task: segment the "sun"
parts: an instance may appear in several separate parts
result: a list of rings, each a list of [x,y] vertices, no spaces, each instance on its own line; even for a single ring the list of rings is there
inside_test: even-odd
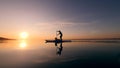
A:
[[[23,39],[27,39],[28,37],[28,33],[27,32],[23,32],[20,34],[20,38]]]

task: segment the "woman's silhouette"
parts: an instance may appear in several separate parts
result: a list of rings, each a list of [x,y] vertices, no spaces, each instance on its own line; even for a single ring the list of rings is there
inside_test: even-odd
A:
[[[56,32],[58,32],[57,36],[58,35],[60,35],[60,40],[62,40],[62,36],[63,36],[62,32],[60,30]]]

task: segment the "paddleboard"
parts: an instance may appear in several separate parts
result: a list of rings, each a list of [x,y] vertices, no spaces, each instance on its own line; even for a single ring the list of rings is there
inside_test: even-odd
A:
[[[67,42],[71,42],[71,40],[44,40],[47,42],[52,42],[56,43]]]

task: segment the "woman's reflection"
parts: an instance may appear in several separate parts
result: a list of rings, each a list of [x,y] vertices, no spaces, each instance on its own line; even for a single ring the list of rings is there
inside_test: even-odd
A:
[[[62,52],[63,49],[62,42],[58,43],[55,43],[56,49],[56,54],[60,56]],[[59,44],[59,45],[58,46],[58,44]]]

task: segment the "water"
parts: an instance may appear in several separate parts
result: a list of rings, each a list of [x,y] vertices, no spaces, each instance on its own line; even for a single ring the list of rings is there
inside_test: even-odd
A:
[[[20,40],[18,41],[0,41],[0,68],[62,68],[60,67],[65,68],[67,67],[72,68],[79,67],[83,68],[88,67],[103,67],[101,68],[108,67],[114,67],[112,68],[120,67],[120,43],[110,42],[112,43],[106,42],[108,43],[102,42],[71,42],[55,44],[56,43],[45,43],[45,41],[34,41]]]

